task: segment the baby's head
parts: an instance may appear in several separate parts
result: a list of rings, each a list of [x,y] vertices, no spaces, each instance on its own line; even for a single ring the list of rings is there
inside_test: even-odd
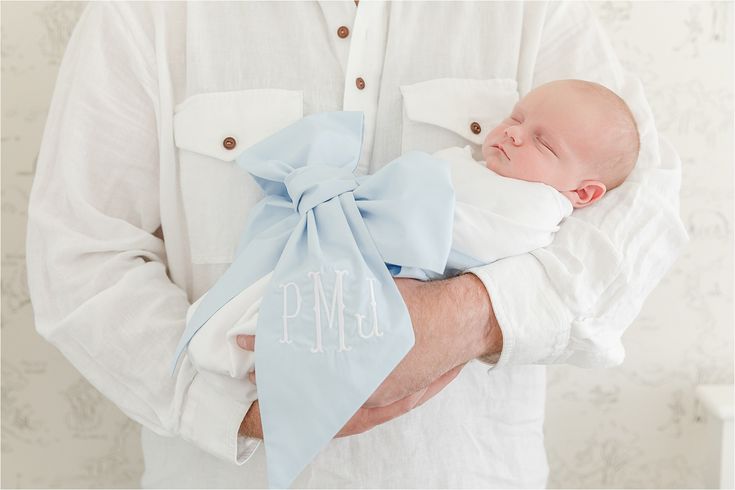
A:
[[[516,104],[511,114],[489,133],[482,146],[482,153],[488,168],[503,176],[548,184],[563,193],[575,208],[584,207],[600,199],[605,193],[621,184],[632,170],[638,158],[639,137],[636,123],[626,103],[613,92],[601,85],[592,82],[571,79],[550,82],[532,90]]]

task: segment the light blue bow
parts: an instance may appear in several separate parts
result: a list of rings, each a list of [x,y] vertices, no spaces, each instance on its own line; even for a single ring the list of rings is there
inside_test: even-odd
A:
[[[172,369],[191,338],[223,305],[267,273],[274,272],[258,312],[255,358],[269,485],[273,487],[287,487],[354,414],[413,346],[414,338],[409,314],[386,264],[428,270],[440,275],[444,271],[451,247],[454,199],[448,163],[420,152],[409,152],[393,161],[371,176],[353,175],[361,153],[363,122],[362,112],[334,112],[309,115],[245,150],[235,161],[253,177],[266,194],[250,214],[233,263],[203,299],[189,322],[178,346]]]

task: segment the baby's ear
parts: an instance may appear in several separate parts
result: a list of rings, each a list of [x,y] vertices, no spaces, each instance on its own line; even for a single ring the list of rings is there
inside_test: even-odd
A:
[[[576,190],[570,191],[564,193],[570,200],[574,208],[580,208],[585,207],[599,200],[606,192],[606,187],[601,181],[587,180],[582,182]]]

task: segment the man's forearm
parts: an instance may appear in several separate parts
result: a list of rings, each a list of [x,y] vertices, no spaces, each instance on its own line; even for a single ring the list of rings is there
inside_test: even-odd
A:
[[[415,345],[371,397],[366,406],[385,405],[423,388],[443,374],[455,367],[481,356],[499,355],[503,345],[501,332],[494,315],[491,302],[483,283],[474,274],[465,274],[446,280],[426,282],[408,279],[397,279],[396,283],[408,308],[415,334]]]
[[[481,280],[473,274],[465,274],[446,280],[415,284],[412,280],[411,288],[404,287],[402,282],[398,283],[409,310],[416,335],[416,347],[420,348],[423,343],[429,345],[441,338],[445,348],[434,352],[446,358],[444,362],[451,364],[449,368],[465,363],[480,356],[499,354],[502,349],[502,335],[493,311],[492,304],[485,287]]]
[[[262,426],[259,409],[259,403],[256,399],[253,403],[242,421],[238,432],[239,436],[263,439]]]
[[[454,294],[447,294],[451,298],[455,298],[459,310],[455,325],[460,335],[467,333],[468,341],[464,346],[464,355],[459,358],[466,362],[481,356],[488,358],[498,358],[503,346],[503,337],[493,310],[492,302],[482,281],[475,274],[467,273],[450,280],[448,287],[454,289]]]

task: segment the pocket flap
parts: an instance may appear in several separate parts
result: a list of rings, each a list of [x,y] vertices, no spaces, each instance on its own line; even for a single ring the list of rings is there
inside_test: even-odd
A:
[[[236,91],[206,93],[193,95],[180,104],[176,106],[173,120],[175,144],[179,148],[213,157],[225,161],[232,161],[245,149],[299,119],[303,116],[303,91],[276,89],[249,89]],[[233,138],[228,141],[229,145],[224,145],[227,138]]]
[[[403,96],[405,116],[410,120],[435,125],[451,131],[478,145],[482,144],[488,132],[510,113],[518,98],[516,80],[502,78],[485,80],[473,79],[441,78],[399,87]],[[472,129],[473,123],[479,123],[481,130],[477,135]]]

